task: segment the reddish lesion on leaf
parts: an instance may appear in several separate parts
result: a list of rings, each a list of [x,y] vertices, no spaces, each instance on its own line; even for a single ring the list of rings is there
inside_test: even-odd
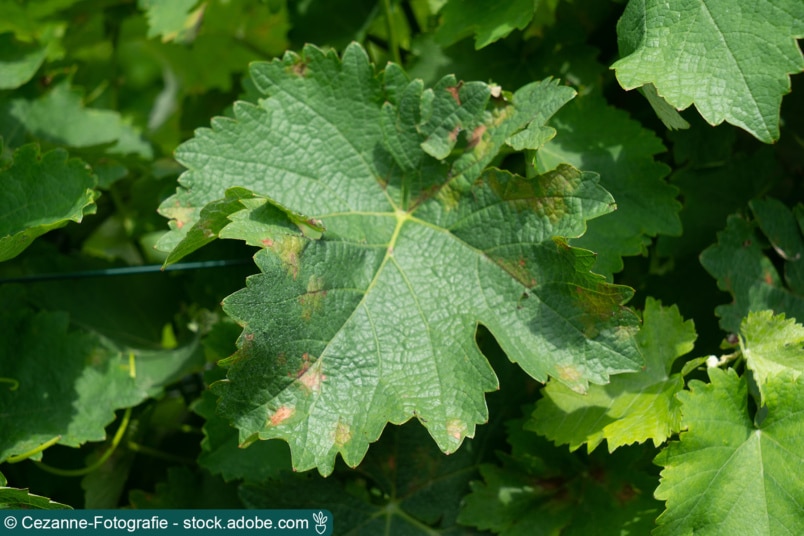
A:
[[[462,104],[459,93],[464,81],[459,81],[456,86],[450,86],[445,89],[450,93],[450,94],[457,104],[459,106],[463,105]]]
[[[467,149],[471,150],[475,148],[481,141],[483,136],[487,129],[486,125],[481,124],[473,130],[469,138],[467,145]]]
[[[266,424],[268,426],[277,426],[284,422],[291,417],[295,412],[295,408],[284,405],[282,405],[273,413]]]

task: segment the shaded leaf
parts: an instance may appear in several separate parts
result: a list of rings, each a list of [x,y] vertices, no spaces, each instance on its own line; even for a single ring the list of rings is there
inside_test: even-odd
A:
[[[37,44],[21,42],[15,39],[12,33],[1,33],[0,38],[0,89],[14,89],[28,82],[34,75],[46,58],[46,48]]]
[[[63,313],[33,312],[16,307],[0,317],[0,377],[14,380],[16,389],[0,389],[0,403],[4,418],[0,420],[0,460],[27,452],[53,439],[62,445],[76,447],[88,441],[102,441],[105,437],[105,427],[115,419],[114,410],[135,405],[147,398],[161,392],[165,385],[186,372],[189,363],[198,356],[193,345],[172,351],[123,353],[107,341],[91,332],[69,329],[69,316]],[[58,367],[53,366],[53,355],[59,355]],[[3,299],[4,310],[9,302]]]
[[[678,214],[682,206],[676,201],[677,190],[663,180],[670,170],[665,165],[654,160],[654,156],[666,150],[653,131],[644,128],[622,111],[607,105],[603,99],[593,94],[577,98],[559,111],[550,123],[557,131],[556,137],[537,152],[536,163],[541,171],[553,169],[561,163],[566,162],[578,168],[599,173],[601,183],[613,196],[617,204],[617,210],[589,223],[587,232],[581,238],[571,241],[573,245],[590,249],[599,254],[593,270],[609,277],[623,268],[622,257],[646,253],[651,238],[659,234],[670,235],[681,235],[681,225]]]
[[[247,508],[320,508],[324,506],[331,511],[338,534],[375,536],[418,535],[458,535],[473,534],[468,529],[457,525],[456,520],[461,499],[468,489],[470,479],[475,476],[478,453],[475,442],[469,442],[452,456],[443,456],[427,438],[426,433],[421,427],[410,424],[401,427],[389,429],[362,463],[360,472],[339,471],[327,478],[312,474],[284,474],[279,481],[269,481],[259,485],[246,483],[240,487],[240,495]]]
[[[81,222],[84,215],[94,213],[96,193],[94,189],[97,181],[90,168],[80,160],[75,158],[69,159],[66,150],[56,149],[41,155],[38,145],[32,144],[21,147],[14,152],[12,159],[0,172],[0,261],[15,257],[31,244],[35,238],[51,230],[64,226],[70,221]]]
[[[479,466],[483,480],[472,482],[472,491],[464,500],[459,519],[460,523],[506,536],[534,536],[608,534],[648,534],[661,505],[652,499],[650,492],[655,484],[655,478],[644,470],[642,456],[638,451],[619,451],[611,455],[589,457],[569,454],[565,449],[557,449],[535,434],[523,430],[521,421],[508,421],[510,453],[500,454],[501,463],[497,465],[486,464]]]
[[[799,319],[804,319],[804,297],[794,290],[802,288],[801,280],[797,278],[793,289],[786,288],[773,262],[764,252],[769,246],[761,232],[759,223],[737,215],[733,215],[728,218],[726,229],[718,234],[718,242],[705,250],[700,257],[701,263],[711,275],[717,279],[719,288],[732,294],[733,302],[727,305],[721,305],[716,308],[717,315],[721,318],[720,324],[723,329],[735,333],[739,330],[740,322],[751,311],[759,311],[768,309]],[[792,218],[786,218],[790,227],[786,232],[801,234]],[[787,207],[776,205],[776,210],[791,212]]]
[[[137,129],[126,123],[117,111],[86,108],[78,92],[72,89],[67,81],[55,85],[47,94],[35,100],[15,99],[9,102],[7,112],[10,118],[16,121],[34,136],[71,147],[81,148],[109,144],[111,145],[106,151],[111,154],[135,154],[146,159],[151,158],[153,154],[151,146],[142,139]]]
[[[530,22],[537,8],[541,4],[540,0],[516,0],[499,4],[488,3],[481,0],[450,0],[441,8],[439,15],[441,22],[435,37],[445,45],[451,44],[469,35],[475,34],[475,48],[480,49],[506,36],[515,29],[523,30]],[[547,4],[554,8],[553,4]]]

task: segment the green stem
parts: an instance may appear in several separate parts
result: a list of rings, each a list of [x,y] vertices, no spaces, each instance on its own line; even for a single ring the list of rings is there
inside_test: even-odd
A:
[[[389,47],[393,61],[399,65],[403,64],[402,63],[400,52],[398,39],[393,19],[391,5],[391,0],[383,0],[383,4],[389,37]]]
[[[29,458],[30,457],[43,451],[53,445],[57,443],[63,436],[59,435],[29,451],[15,456],[9,456],[5,461],[8,463],[17,463]]]
[[[9,389],[12,391],[16,391],[19,387],[20,384],[18,380],[11,378],[0,377],[0,383],[6,383],[10,384],[10,385]]]
[[[129,423],[132,407],[126,408],[126,410],[120,425],[112,441],[110,448],[97,460],[92,464],[84,468],[71,470],[52,467],[42,462],[37,462],[38,466],[45,471],[56,475],[70,477],[83,476],[96,470],[104,464],[114,452],[122,439]]]

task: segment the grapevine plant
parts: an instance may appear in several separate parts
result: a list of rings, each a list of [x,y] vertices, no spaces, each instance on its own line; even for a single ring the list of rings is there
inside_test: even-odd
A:
[[[804,102],[801,84],[804,5],[800,0],[511,0],[503,3],[474,0],[242,0],[1,0],[0,13],[0,506],[7,508],[328,508],[337,534],[804,534]]]

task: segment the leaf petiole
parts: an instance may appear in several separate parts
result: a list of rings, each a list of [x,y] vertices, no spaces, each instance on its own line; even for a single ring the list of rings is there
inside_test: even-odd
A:
[[[126,430],[130,420],[132,407],[126,409],[120,425],[112,441],[110,448],[97,460],[89,466],[79,469],[62,469],[53,467],[41,462],[36,462],[39,467],[47,472],[61,476],[73,477],[78,476],[83,476],[96,470],[104,464],[114,452],[119,444]]]
[[[25,453],[13,456],[9,456],[5,461],[11,464],[20,462],[29,458],[32,456],[41,452],[53,445],[57,443],[62,437],[61,435],[58,435],[44,443]]]

